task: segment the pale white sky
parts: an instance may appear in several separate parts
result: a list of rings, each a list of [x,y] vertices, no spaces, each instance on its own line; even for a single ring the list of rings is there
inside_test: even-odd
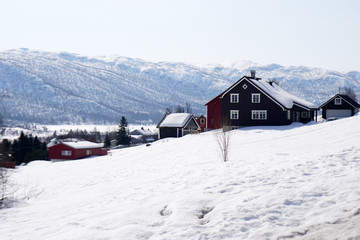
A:
[[[21,47],[37,50],[73,52],[90,56],[103,55],[117,55],[159,61],[176,61],[194,63],[215,63],[248,60],[263,64],[276,63],[283,65],[302,65],[343,71],[360,70],[360,1],[356,0],[185,0],[177,1],[163,0],[0,0],[0,50]]]

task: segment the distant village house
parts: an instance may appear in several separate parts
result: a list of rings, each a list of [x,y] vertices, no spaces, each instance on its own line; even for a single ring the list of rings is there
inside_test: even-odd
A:
[[[87,141],[73,139],[69,141],[65,140],[61,140],[53,139],[47,146],[49,153],[49,159],[53,161],[69,160],[73,160],[80,159],[92,156],[96,156],[107,155],[107,150],[103,148],[103,144],[100,144]]]
[[[169,137],[180,137],[193,133],[197,133],[200,131],[200,127],[197,122],[193,115],[189,113],[174,113],[167,115],[161,120],[157,126],[159,130],[158,135],[159,133],[159,139],[161,139]]]
[[[201,132],[205,132],[204,131],[206,127],[206,116],[202,115],[198,117],[196,117],[196,120],[199,126],[200,126]]]

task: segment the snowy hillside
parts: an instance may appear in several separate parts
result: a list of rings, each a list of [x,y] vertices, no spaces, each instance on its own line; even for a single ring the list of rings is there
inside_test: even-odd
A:
[[[166,107],[173,106],[190,102],[195,114],[204,114],[206,110],[203,105],[244,75],[248,75],[251,69],[256,69],[258,77],[277,79],[283,88],[296,95],[319,105],[329,97],[338,92],[339,87],[349,86],[360,92],[360,72],[341,73],[327,70],[303,67],[285,67],[275,64],[263,66],[248,62],[230,64],[206,65],[201,66],[181,63],[159,62],[152,62],[116,56],[92,58],[75,54],[32,51],[27,49],[16,49],[0,51],[0,94],[6,91],[9,96],[4,99],[5,105],[5,120],[22,123],[29,122],[48,124],[80,123],[117,123],[122,115],[126,115],[130,122],[144,121],[158,123]]]
[[[13,207],[0,211],[0,235],[2,239],[65,239],[69,240],[92,239],[209,239],[213,240],[228,239],[352,239],[360,238],[360,147],[358,143],[360,136],[360,115],[351,118],[324,123],[306,125],[296,124],[278,127],[253,127],[231,131],[230,162],[221,162],[214,132],[188,136],[178,139],[166,139],[156,142],[149,147],[143,146],[112,151],[111,155],[76,161],[51,163],[38,161],[14,170],[13,178],[19,189],[18,198],[29,196],[30,200],[22,200]]]

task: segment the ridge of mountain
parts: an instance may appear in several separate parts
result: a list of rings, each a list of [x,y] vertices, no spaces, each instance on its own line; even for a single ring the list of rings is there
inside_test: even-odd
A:
[[[163,114],[165,108],[190,103],[194,114],[206,114],[206,109],[203,105],[244,75],[248,75],[251,69],[255,69],[259,77],[277,80],[282,88],[299,97],[319,105],[336,93],[343,87],[352,87],[356,92],[360,92],[360,72],[353,71],[345,73],[323,69],[300,66],[282,66],[277,64],[261,65],[247,61],[236,63],[199,65],[193,64],[166,62],[154,62],[119,56],[110,56],[90,57],[64,52],[57,53],[40,51],[34,51],[27,49],[12,49],[0,51],[0,78],[1,86],[0,91],[5,91],[8,96],[2,100],[5,107],[4,117],[7,122],[59,124],[64,123],[117,123],[122,115],[126,116],[130,122],[158,122]]]

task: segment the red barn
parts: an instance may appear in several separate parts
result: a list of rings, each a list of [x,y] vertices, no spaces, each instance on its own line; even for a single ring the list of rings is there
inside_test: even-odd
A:
[[[103,148],[103,144],[100,144],[87,141],[82,141],[72,141],[70,142],[62,141],[51,142],[48,146],[49,155],[49,159],[53,161],[60,160],[70,160],[81,159],[86,157],[93,156],[107,155],[107,150]]]
[[[197,116],[196,120],[199,126],[200,126],[201,132],[205,132],[204,131],[206,127],[206,116],[202,115],[198,117]]]

